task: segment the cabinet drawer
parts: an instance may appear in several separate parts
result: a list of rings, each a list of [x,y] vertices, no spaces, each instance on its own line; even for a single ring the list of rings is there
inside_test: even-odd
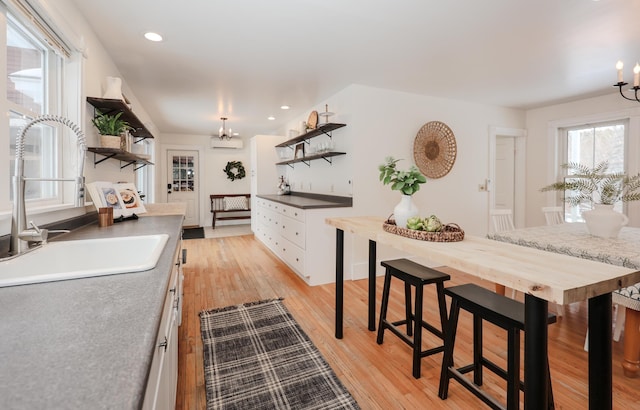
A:
[[[294,244],[286,240],[281,240],[282,244],[277,248],[280,252],[281,257],[289,266],[300,274],[304,276],[304,254],[305,256],[304,250],[300,248]]]
[[[281,205],[280,208],[280,212],[281,214],[292,218],[302,222],[305,222],[305,211],[302,209],[286,205]]]
[[[282,217],[280,227],[280,232],[282,236],[298,246],[303,249],[305,249],[305,224],[301,222],[291,218],[287,217]]]
[[[280,220],[281,216],[278,214],[269,210],[263,209],[261,214],[259,218],[263,225],[269,229],[281,226],[280,225]]]

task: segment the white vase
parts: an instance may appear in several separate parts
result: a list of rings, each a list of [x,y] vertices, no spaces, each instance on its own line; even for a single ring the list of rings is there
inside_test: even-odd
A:
[[[106,77],[106,89],[103,98],[108,99],[115,99],[124,100],[121,90],[121,86],[122,82],[120,77]]]
[[[585,220],[589,233],[595,236],[609,238],[616,238],[618,235],[622,227],[628,223],[628,218],[623,214],[613,210],[613,205],[595,205],[594,209],[583,212],[582,215]]]
[[[419,211],[416,205],[413,203],[411,195],[402,195],[400,202],[394,207],[394,218],[398,227],[406,228],[407,220],[412,217],[419,215]]]

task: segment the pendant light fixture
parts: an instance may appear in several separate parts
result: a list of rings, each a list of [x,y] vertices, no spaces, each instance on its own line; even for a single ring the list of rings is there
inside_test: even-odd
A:
[[[222,123],[222,125],[219,130],[219,136],[220,140],[230,140],[232,135],[232,131],[230,128],[227,132],[225,122],[228,118],[226,117],[221,117]]]
[[[243,149],[243,141],[241,137],[237,137],[238,134],[236,133],[236,138],[232,138],[233,136],[232,130],[226,128],[226,123],[227,117],[221,117],[222,125],[219,129],[218,136],[212,135],[211,138],[211,148],[224,148]]]

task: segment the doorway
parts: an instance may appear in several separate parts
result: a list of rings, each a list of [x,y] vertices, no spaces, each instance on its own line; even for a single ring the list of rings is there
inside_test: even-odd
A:
[[[525,164],[526,130],[521,129],[498,127],[490,127],[489,172],[489,209],[512,209],[515,228],[524,227],[525,223]],[[491,223],[490,216],[487,220]]]
[[[186,211],[185,218],[183,222],[183,226],[200,226],[199,217],[199,177],[198,173],[199,165],[199,152],[196,150],[167,150],[167,203],[176,202],[186,203]]]

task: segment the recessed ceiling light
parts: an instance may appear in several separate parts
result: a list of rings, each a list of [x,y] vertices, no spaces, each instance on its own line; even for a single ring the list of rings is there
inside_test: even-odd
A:
[[[148,32],[144,34],[145,38],[151,41],[158,42],[162,41],[163,39],[161,35],[153,32]]]
[[[283,110],[287,110],[290,109],[290,106],[286,105],[282,105],[280,108]]]
[[[269,116],[267,119],[271,121],[275,120],[275,117],[273,116]]]

